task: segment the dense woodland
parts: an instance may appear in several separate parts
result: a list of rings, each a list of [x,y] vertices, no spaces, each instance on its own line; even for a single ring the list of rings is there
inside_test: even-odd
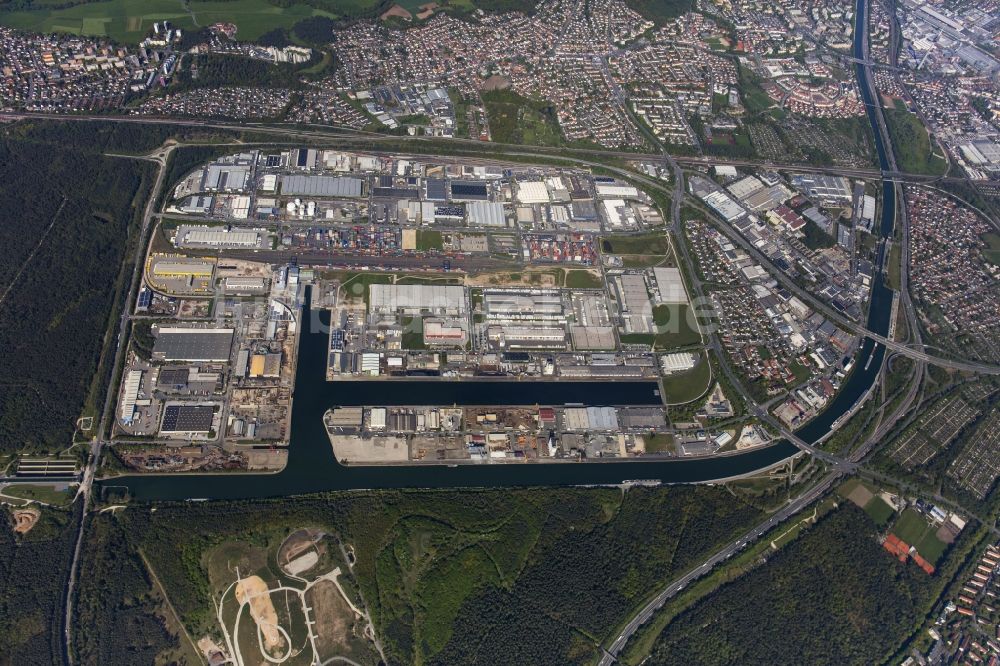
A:
[[[0,450],[60,450],[69,445],[76,418],[80,415],[96,370],[113,305],[130,229],[135,228],[153,172],[153,165],[128,159],[105,157],[62,146],[15,140],[0,141],[0,242],[5,249],[0,268],[0,349],[6,350],[0,370]]]
[[[893,654],[899,642],[923,616],[936,580],[914,566],[901,564],[886,553],[875,537],[875,526],[864,512],[848,502],[771,558],[769,562],[707,596],[670,623],[658,639],[648,664],[739,664],[744,665],[799,664],[864,665],[881,663]]]
[[[94,121],[53,122],[49,121],[26,121],[5,127],[2,134],[5,138],[59,147],[70,147],[81,152],[135,154],[149,153],[171,138],[188,139],[199,139],[209,137],[212,131],[181,125],[154,125],[126,122]]]
[[[45,508],[35,527],[23,537],[14,534],[9,516],[4,509],[0,509],[0,663],[39,666],[64,663],[63,634],[64,590],[73,553],[75,530],[81,507],[79,501],[71,511]]]
[[[151,580],[143,562],[117,520],[110,514],[100,514],[87,519],[80,569],[85,574],[79,577],[76,599],[73,644],[76,663],[98,666],[153,664],[160,653],[176,644],[176,639],[166,629],[158,613],[162,600],[154,594]]]
[[[295,75],[296,70],[307,65],[301,64],[283,63],[275,64],[267,61],[232,55],[204,54],[195,56],[189,68],[180,70],[173,85],[169,89],[171,93],[194,88],[214,88],[226,86],[250,86],[268,88],[296,88],[302,86]],[[192,77],[196,69],[198,78]]]
[[[690,566],[719,543],[728,540],[761,518],[763,514],[720,488],[674,487],[657,489],[609,490],[532,490],[351,493],[295,500],[159,505],[154,513],[138,505],[118,514],[129,540],[146,555],[192,635],[213,631],[214,619],[202,554],[221,541],[239,539],[257,542],[265,532],[315,525],[339,533],[357,552],[355,572],[393,662],[522,664],[527,663],[579,663],[595,657],[598,644],[626,614],[673,574]]]

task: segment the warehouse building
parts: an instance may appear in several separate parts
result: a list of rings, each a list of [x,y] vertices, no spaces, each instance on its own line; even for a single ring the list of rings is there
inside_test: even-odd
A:
[[[473,181],[453,180],[450,185],[451,201],[486,201],[488,198],[488,189],[485,183]]]
[[[120,410],[120,415],[122,422],[128,425],[132,423],[142,379],[143,371],[139,370],[130,370],[127,374],[123,383],[122,396],[122,400]]]
[[[639,274],[623,274],[616,277],[614,281],[618,295],[625,333],[649,333],[653,331],[652,305],[650,301],[644,277]]]
[[[563,414],[564,420],[564,429],[570,431],[619,431],[617,412],[614,407],[574,407],[565,409]]]
[[[370,314],[407,315],[431,314],[442,316],[464,316],[466,309],[465,288],[460,286],[428,285],[385,285],[375,284],[370,286],[369,301],[369,310]]]
[[[447,181],[442,178],[427,178],[425,181],[425,199],[429,201],[440,202],[447,201],[448,197],[447,192]]]
[[[507,349],[532,348],[565,348],[565,332],[562,328],[549,326],[490,325],[487,329],[486,334],[488,340],[499,348]]]
[[[603,184],[596,184],[596,192],[598,197],[602,199],[639,199],[639,193],[637,189],[632,186],[615,183]]]
[[[548,190],[544,182],[538,181],[519,181],[517,184],[517,202],[524,204],[529,204],[548,203],[550,200]]]
[[[745,199],[756,192],[762,189],[764,185],[756,176],[750,175],[733,183],[726,188],[732,195],[738,199]]]
[[[843,177],[820,174],[797,174],[792,176],[792,185],[812,198],[819,200],[823,205],[838,206],[852,203],[853,196],[849,180]]]
[[[677,352],[679,353],[666,354],[661,357],[661,367],[664,375],[668,375],[693,369],[696,365],[698,361],[698,355],[688,352]]]
[[[180,437],[184,438],[207,435],[213,428],[213,424],[217,406],[211,405],[191,405],[169,404],[165,407],[160,429],[160,434],[164,436]]]
[[[504,212],[503,204],[498,202],[478,201],[474,201],[469,203],[466,209],[468,222],[469,226],[480,226],[501,227],[506,226],[506,220]]]
[[[715,191],[703,197],[703,201],[724,219],[728,222],[732,222],[745,214],[745,210],[723,192],[719,191]]]
[[[171,260],[155,261],[152,267],[152,273],[155,277],[164,278],[191,278],[210,279],[214,271],[214,266],[211,262],[193,261],[188,262]]]
[[[631,407],[619,411],[617,415],[623,429],[628,430],[639,430],[644,431],[657,430],[666,428],[666,422],[665,413],[662,408],[652,407]]]
[[[177,210],[182,213],[188,214],[207,215],[211,214],[214,202],[214,197],[206,195],[193,195],[185,198],[177,207]]]
[[[613,327],[609,326],[597,326],[576,325],[569,327],[574,349],[579,350],[601,350],[614,349],[616,344]]]
[[[483,306],[488,320],[523,321],[541,321],[548,322],[561,321],[565,318],[561,294],[554,290],[494,290],[490,289],[483,292]]]
[[[268,279],[263,277],[231,276],[224,279],[224,287],[226,292],[234,294],[256,294],[266,292],[268,287]]]
[[[688,300],[680,270],[675,267],[655,267],[653,270],[655,279],[657,284],[657,292],[658,296],[657,301],[660,304],[687,304]]]
[[[239,229],[213,228],[205,226],[183,226],[178,229],[175,238],[175,244],[179,247],[210,248],[259,248],[263,246],[263,240],[267,234],[266,230],[260,229]]]
[[[292,196],[340,197],[357,198],[362,197],[363,185],[362,179],[350,177],[341,177],[310,175],[294,175],[281,177],[281,191],[283,195]]]
[[[213,163],[204,168],[200,189],[204,192],[241,192],[245,191],[249,182],[251,165],[240,165]]]
[[[329,426],[333,428],[344,429],[360,429],[363,421],[363,407],[340,407],[332,410],[327,420]]]
[[[166,361],[210,362],[225,362],[229,360],[235,330],[230,328],[206,329],[202,328],[164,327],[157,330],[152,354],[154,359]]]
[[[463,347],[467,340],[467,332],[461,322],[453,320],[447,321],[435,319],[428,319],[423,322],[423,340],[425,344],[432,345],[446,345]]]

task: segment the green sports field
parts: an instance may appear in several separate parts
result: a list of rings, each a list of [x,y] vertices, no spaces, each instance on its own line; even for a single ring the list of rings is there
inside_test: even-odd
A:
[[[94,36],[106,36],[125,44],[137,43],[149,31],[154,22],[169,20],[175,27],[190,30],[224,21],[235,23],[238,27],[237,39],[252,40],[275,28],[290,28],[305,17],[334,15],[303,4],[296,4],[286,8],[277,7],[264,0],[243,0],[192,2],[188,5],[194,17],[184,7],[181,0],[109,0],[88,3],[62,9],[48,9],[44,0],[35,0],[34,9],[0,13],[0,23],[16,29],[41,33],[67,33]],[[374,5],[376,0],[348,0],[347,5],[354,6]]]

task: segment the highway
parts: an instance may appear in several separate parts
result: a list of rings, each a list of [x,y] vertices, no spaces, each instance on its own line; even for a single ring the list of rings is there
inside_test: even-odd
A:
[[[450,140],[448,145],[498,153],[491,161],[502,161],[504,156],[543,159],[556,158],[586,166],[603,168],[671,195],[672,228],[680,238],[680,207],[684,197],[683,167],[703,168],[719,164],[810,172],[911,183],[968,182],[966,178],[951,178],[899,172],[894,163],[889,169],[832,167],[709,157],[672,156],[665,152],[652,154],[604,150],[527,148],[509,144],[482,144],[479,140]],[[697,568],[671,583],[633,617],[610,645],[600,663],[611,664],[637,629],[653,615],[669,598],[781,522],[789,518],[829,490],[841,477],[857,469],[859,462],[888,430],[915,396],[915,387],[892,416],[883,421],[874,434],[847,459],[833,456],[796,437],[778,424],[765,409],[748,401],[754,413],[802,449],[830,464],[832,470],[823,480],[789,503],[766,521],[715,553]],[[30,118],[74,122],[102,121],[159,125],[181,125],[233,131],[258,131],[299,141],[309,140],[331,144],[384,143],[391,146],[403,143],[415,146],[440,147],[440,143],[420,137],[402,137],[356,131],[343,128],[306,128],[179,119],[118,116],[70,116],[55,114],[13,113],[0,115],[0,119],[11,120]],[[133,158],[155,160],[160,166],[144,212],[128,294],[118,328],[113,367],[115,377],[122,364],[127,342],[128,312],[138,290],[147,240],[155,218],[155,201],[163,188],[169,154],[177,146],[171,146],[146,157]],[[107,434],[105,429],[117,395],[109,390],[78,493],[83,496],[84,510],[78,532],[68,585],[64,629],[67,660],[71,661],[72,600],[79,564],[85,518],[90,503],[91,489]],[[836,322],[859,335],[867,336],[890,350],[918,361],[952,369],[995,375],[1000,374],[998,366],[932,356],[917,341],[918,349],[879,335],[840,316]],[[673,190],[669,193],[663,183],[628,170],[593,161],[600,159],[665,162],[674,176]],[[687,267],[693,266],[685,244],[681,240],[675,244]],[[725,358],[717,337],[709,334],[710,344],[721,360]],[[723,360],[720,364],[734,386],[742,386],[728,365]],[[702,289],[694,271],[688,270],[694,292],[701,295]],[[880,114],[877,132],[885,138],[887,134]],[[912,321],[912,311],[907,301],[907,319]],[[807,303],[816,304],[816,298],[809,297]],[[870,75],[866,61],[865,71]]]
[[[712,555],[699,566],[671,583],[640,610],[623,628],[619,634],[605,650],[600,661],[600,666],[611,666],[634,633],[644,624],[671,598],[683,590],[686,586],[710,572],[713,568],[761,537],[774,527],[797,513],[827,492],[842,475],[841,471],[834,471],[816,485],[775,513],[768,519]]]
[[[241,123],[180,118],[107,115],[75,116],[49,113],[8,112],[0,114],[0,120],[43,119],[70,122],[110,122],[159,125],[181,125],[240,132],[257,131],[264,133],[330,143],[368,141],[379,143],[406,143],[442,146],[442,141],[426,137],[397,136],[333,126],[311,126],[307,128],[259,123]],[[762,160],[699,156],[678,156],[670,157],[682,166],[707,168],[716,165],[726,165],[821,173],[859,178],[885,178],[917,183],[946,182],[967,182],[967,179],[881,170],[873,167],[843,167],[777,162]],[[626,160],[660,162],[664,157],[663,153],[648,153],[595,149],[530,147],[532,152],[525,154],[523,145],[492,142],[485,144],[479,140],[455,138],[446,140],[448,146],[465,147],[511,154],[564,159],[570,156],[601,157]]]
[[[823,495],[844,475],[856,470],[859,464],[907,411],[917,394],[920,383],[911,379],[907,394],[893,413],[881,420],[871,435],[859,446],[853,449],[847,458],[841,458],[820,449],[813,443],[803,441],[787,430],[771,416],[767,409],[747,399],[753,413],[764,422],[770,424],[801,449],[831,465],[831,472],[817,484],[793,500],[763,523],[713,554],[698,567],[671,583],[632,617],[623,629],[605,649],[599,662],[601,666],[612,666],[634,633],[644,624],[670,599],[692,582],[710,572],[714,567]],[[917,359],[914,370],[914,376],[925,373],[924,362],[942,362],[923,351],[912,307],[907,294],[902,300],[909,326],[919,348],[915,350],[904,344],[895,342],[854,325],[851,329],[872,338],[889,348]],[[863,70],[866,81],[858,83],[873,89],[867,47],[867,10],[863,0],[858,0],[856,30],[861,30],[860,40],[863,45]],[[876,121],[874,129],[885,142],[885,150],[890,172],[895,170],[895,160],[880,108],[875,110]],[[907,285],[908,255],[905,251],[902,258],[901,287],[905,289]],[[901,222],[904,242],[908,241],[908,227],[904,211]],[[898,182],[896,188],[898,209],[906,210]],[[856,407],[882,385],[880,377]],[[720,364],[733,381],[732,371],[720,355]],[[717,336],[711,335],[713,349],[718,347]],[[698,294],[701,288],[696,278],[692,278]],[[742,387],[737,380],[733,386]],[[678,244],[685,245],[681,239]]]

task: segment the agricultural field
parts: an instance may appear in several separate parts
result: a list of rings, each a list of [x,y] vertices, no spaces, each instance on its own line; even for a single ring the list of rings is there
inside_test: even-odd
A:
[[[252,40],[276,28],[291,29],[297,22],[312,16],[337,16],[332,13],[314,8],[306,3],[295,3],[282,7],[264,0],[219,0],[183,3],[172,0],[107,0],[100,2],[90,2],[67,7],[49,6],[43,3],[32,3],[31,8],[0,13],[0,24],[27,31],[43,33],[63,33],[108,37],[120,43],[136,43],[152,30],[152,23],[166,20],[182,30],[193,30],[222,21],[235,23],[238,28],[237,37],[244,40]],[[353,0],[345,4],[367,9],[378,4],[370,0]]]

